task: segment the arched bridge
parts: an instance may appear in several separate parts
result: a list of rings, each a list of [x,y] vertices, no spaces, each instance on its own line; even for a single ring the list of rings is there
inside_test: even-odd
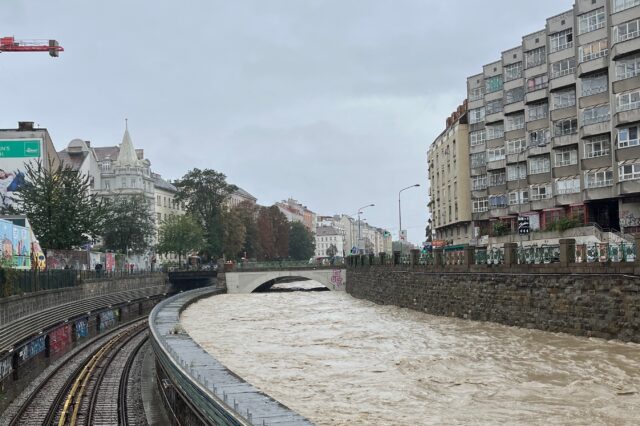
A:
[[[313,280],[318,282],[332,291],[345,291],[346,281],[346,270],[344,265],[338,265],[316,266],[298,262],[274,262],[266,264],[264,263],[259,263],[239,265],[235,268],[225,273],[226,277],[227,293],[251,293],[263,285],[272,281],[284,278],[297,278]]]

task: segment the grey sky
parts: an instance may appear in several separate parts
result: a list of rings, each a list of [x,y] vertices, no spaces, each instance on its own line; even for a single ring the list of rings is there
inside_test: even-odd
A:
[[[45,54],[0,54],[0,128],[15,128],[17,120],[31,120],[49,129],[59,150],[75,137],[91,140],[96,147],[120,143],[126,116],[135,146],[144,149],[155,171],[172,180],[194,167],[217,169],[268,205],[292,195],[319,214],[354,213],[362,204],[375,203],[363,216],[373,225],[385,227],[398,235],[397,193],[400,188],[419,182],[423,187],[402,193],[403,223],[412,242],[423,241],[427,212],[426,149],[443,128],[445,119],[466,96],[465,78],[481,71],[482,65],[498,59],[500,52],[519,44],[523,35],[543,28],[546,18],[572,8],[570,0],[496,0],[492,1],[362,0],[146,1],[26,0],[4,2],[0,19],[0,34],[24,39],[57,38],[66,50],[57,60]]]

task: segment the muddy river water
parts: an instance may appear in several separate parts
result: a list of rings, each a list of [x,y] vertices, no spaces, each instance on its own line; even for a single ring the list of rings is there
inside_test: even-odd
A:
[[[337,292],[291,292],[216,296],[197,302],[183,313],[182,322],[185,329],[197,342],[230,369],[261,390],[320,425],[532,424],[611,425],[640,425],[640,345],[571,336],[435,316],[390,306],[381,306]]]

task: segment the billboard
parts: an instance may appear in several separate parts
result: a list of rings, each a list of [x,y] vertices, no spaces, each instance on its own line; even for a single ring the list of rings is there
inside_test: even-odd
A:
[[[9,260],[14,268],[21,269],[31,269],[31,232],[27,228],[16,225],[9,221],[0,219],[0,251],[1,255],[4,260]]]
[[[25,178],[25,164],[31,162],[43,159],[43,144],[42,139],[0,139],[0,204],[5,205],[11,205],[16,191],[24,184]]]

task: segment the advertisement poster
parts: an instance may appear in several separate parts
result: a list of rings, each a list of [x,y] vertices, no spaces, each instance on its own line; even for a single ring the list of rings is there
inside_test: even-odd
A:
[[[67,324],[54,330],[49,333],[50,341],[50,348],[51,354],[55,354],[62,353],[66,350],[71,343],[71,328],[69,324]]]
[[[115,257],[113,253],[106,253],[105,256],[105,269],[108,271],[114,271],[115,269]]]
[[[25,183],[25,163],[34,162],[42,158],[42,139],[18,139],[16,140],[0,140],[0,204],[5,205],[10,205],[14,204],[15,192]]]

